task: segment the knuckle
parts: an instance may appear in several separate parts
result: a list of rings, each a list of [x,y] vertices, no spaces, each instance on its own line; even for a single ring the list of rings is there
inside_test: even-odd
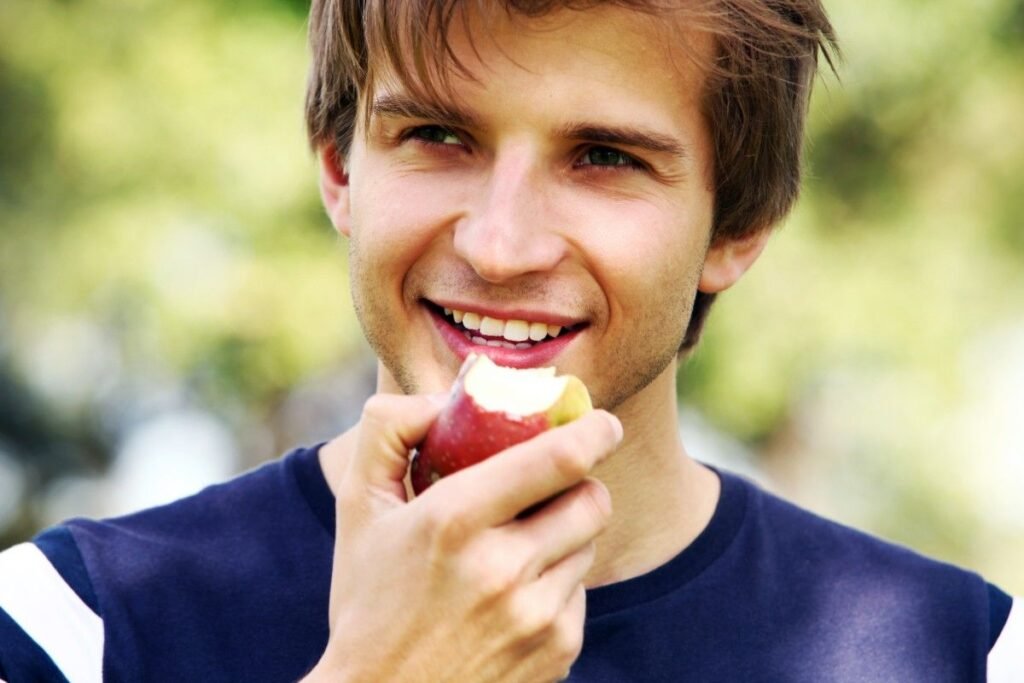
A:
[[[486,542],[478,544],[474,550],[478,551],[469,556],[469,571],[472,579],[482,597],[486,600],[495,600],[514,594],[528,576],[528,558],[516,549],[515,545],[507,539],[492,539],[490,543]]]
[[[578,585],[570,601],[569,606],[560,614],[558,620],[552,627],[549,642],[552,649],[551,654],[560,661],[561,665],[567,670],[579,656],[583,647],[585,609],[574,609],[573,605],[578,606],[585,599],[582,585]]]
[[[462,548],[470,536],[470,524],[460,509],[449,505],[429,505],[425,511],[423,521],[426,537],[431,539],[433,547],[441,554],[448,554]]]
[[[521,599],[512,603],[511,612],[512,631],[522,638],[532,638],[543,635],[545,642],[557,622],[559,611],[553,601],[542,601],[534,599]]]
[[[599,531],[604,529],[610,520],[612,513],[612,505],[610,495],[604,484],[596,480],[590,479],[583,492],[582,501],[587,515],[593,526]]]
[[[550,450],[550,458],[552,466],[560,476],[568,480],[574,481],[584,478],[589,471],[590,464],[586,456],[585,451],[575,444],[560,442]]]
[[[550,641],[554,650],[553,654],[566,669],[578,658],[582,650],[584,638],[582,624],[570,619],[562,619],[553,627]]]
[[[591,568],[596,557],[596,544],[592,539],[577,552],[580,554],[580,561],[584,572],[589,570]]]
[[[500,599],[513,593],[519,584],[519,576],[517,571],[508,565],[491,559],[489,554],[481,554],[475,562],[472,571],[474,583],[481,598],[488,602]]]
[[[392,405],[393,397],[386,394],[376,394],[367,399],[363,407],[362,416],[363,420],[377,423],[386,421],[392,412]]]

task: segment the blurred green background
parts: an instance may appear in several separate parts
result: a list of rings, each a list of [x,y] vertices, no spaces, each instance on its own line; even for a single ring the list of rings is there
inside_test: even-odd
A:
[[[307,57],[303,0],[2,0],[0,18],[0,548],[68,516],[113,514],[176,497],[297,446],[326,438],[352,423],[372,385],[373,369],[349,304],[344,250],[322,214],[300,114]],[[817,511],[982,572],[1009,591],[1024,595],[1024,37],[1024,0],[888,0],[828,2],[846,53],[839,83],[830,76],[817,84],[806,190],[800,206],[747,278],[717,304],[704,344],[680,376],[683,427],[694,455],[738,468]]]

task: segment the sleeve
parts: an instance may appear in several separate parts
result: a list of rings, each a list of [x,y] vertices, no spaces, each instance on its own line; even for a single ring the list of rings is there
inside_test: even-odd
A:
[[[57,527],[38,536],[33,542],[16,545],[0,553],[0,681],[68,681],[72,683],[99,683],[102,679],[104,630],[91,582],[71,532],[66,527]]]
[[[1013,598],[994,586],[989,585],[990,625],[990,646],[987,665],[989,683],[1019,683],[1024,680],[1024,607],[1020,598]]]

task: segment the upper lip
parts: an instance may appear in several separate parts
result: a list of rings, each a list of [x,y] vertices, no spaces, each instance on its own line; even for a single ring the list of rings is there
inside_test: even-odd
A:
[[[518,307],[508,308],[500,308],[487,304],[462,302],[454,300],[425,299],[429,302],[439,307],[466,312],[472,312],[495,319],[504,320],[522,320],[530,322],[539,322],[562,327],[569,327],[586,321],[582,319],[541,310]]]

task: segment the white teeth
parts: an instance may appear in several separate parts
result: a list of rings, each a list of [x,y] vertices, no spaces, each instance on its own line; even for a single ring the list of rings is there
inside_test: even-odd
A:
[[[530,324],[521,320],[510,320],[505,323],[504,328],[504,338],[512,342],[524,342],[530,338]]]
[[[486,316],[482,318],[479,329],[481,334],[489,336],[502,336],[504,331],[505,323],[502,321]]]
[[[479,330],[480,334],[489,337],[502,337],[509,342],[513,343],[515,348],[527,348],[532,345],[522,343],[527,341],[540,342],[549,337],[554,338],[559,336],[563,330],[561,326],[535,322],[531,323],[523,320],[503,320],[481,315],[477,313],[444,308],[445,315],[450,316],[456,324],[461,324],[466,330]],[[482,336],[474,337],[467,335],[472,341],[482,340],[476,343],[486,343]]]
[[[528,349],[532,347],[532,344],[524,342],[519,343],[515,344],[515,348],[518,349]]]
[[[476,336],[471,337],[471,341],[476,344],[487,346],[487,340],[482,337]]]

